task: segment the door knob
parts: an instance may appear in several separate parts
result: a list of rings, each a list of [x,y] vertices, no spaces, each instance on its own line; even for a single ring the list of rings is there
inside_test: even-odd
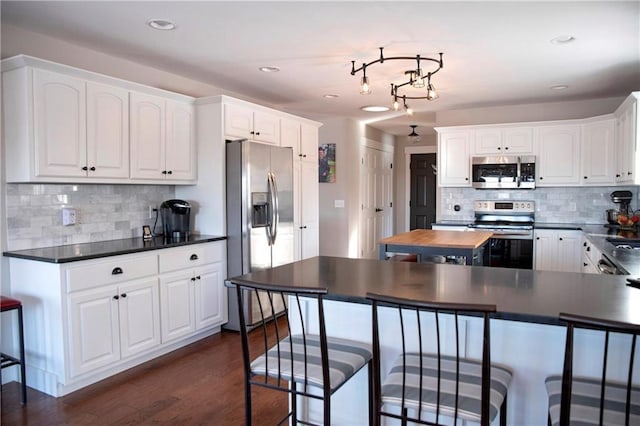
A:
[[[384,210],[380,208],[376,208],[375,211],[376,212],[380,212]]]

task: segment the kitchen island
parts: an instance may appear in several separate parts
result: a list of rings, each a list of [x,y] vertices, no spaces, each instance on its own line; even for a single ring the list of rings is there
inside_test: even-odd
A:
[[[422,300],[495,304],[498,309],[491,322],[492,361],[507,365],[515,371],[509,391],[508,424],[521,425],[546,425],[547,405],[544,377],[561,372],[564,352],[565,326],[557,319],[559,312],[565,312],[640,324],[640,289],[626,286],[624,277],[454,265],[426,264],[326,257],[316,257],[302,261],[234,278],[230,282],[253,282],[305,287],[327,287],[325,314],[328,335],[363,341],[371,340],[371,310],[365,294],[370,292]],[[367,374],[361,372],[341,389],[332,401],[337,424],[357,424],[366,411]],[[474,341],[481,335],[476,317],[464,320],[468,355],[476,356]],[[599,372],[598,358],[602,355],[593,350],[574,367],[578,374]],[[400,349],[400,339],[382,342],[382,363],[383,373]],[[585,338],[578,342],[579,347],[598,347],[599,337],[594,333],[585,333]],[[383,324],[393,324],[398,319],[390,313],[380,318]],[[614,376],[623,377],[624,371],[613,371]],[[311,406],[311,418],[315,411]]]
[[[416,229],[411,231],[395,235],[381,240],[379,244],[379,260],[386,260],[389,253],[403,253],[416,254],[419,262],[427,257],[436,255],[447,256],[464,257],[466,265],[482,265],[485,246],[493,234],[492,232],[479,231],[475,232],[464,232],[422,229]]]

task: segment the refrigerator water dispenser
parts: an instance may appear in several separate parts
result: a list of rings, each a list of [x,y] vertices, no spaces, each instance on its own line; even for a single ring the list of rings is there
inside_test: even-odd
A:
[[[252,210],[252,227],[264,227],[269,225],[269,204],[267,203],[267,199],[268,193],[264,192],[252,192],[251,196],[253,209]]]

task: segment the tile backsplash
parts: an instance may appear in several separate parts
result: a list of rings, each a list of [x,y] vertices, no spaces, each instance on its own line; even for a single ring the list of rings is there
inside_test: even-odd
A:
[[[580,223],[601,224],[606,222],[605,210],[619,207],[610,201],[610,193],[619,190],[630,190],[634,196],[629,208],[636,210],[640,207],[638,197],[640,192],[637,186],[622,187],[618,186],[610,187],[575,187],[537,188],[533,190],[478,190],[471,188],[442,188],[440,195],[441,216],[439,220],[474,220],[474,200],[532,200],[536,202],[535,222],[558,223]],[[457,213],[454,209],[455,204],[462,208]]]
[[[15,250],[136,237],[142,235],[142,225],[154,226],[154,219],[149,219],[149,205],[159,206],[163,200],[175,198],[175,187],[170,185],[109,185],[85,184],[79,185],[57,184],[6,184],[7,249]],[[76,211],[76,225],[62,226],[62,207],[73,207]],[[158,217],[157,231],[161,233],[161,221]]]

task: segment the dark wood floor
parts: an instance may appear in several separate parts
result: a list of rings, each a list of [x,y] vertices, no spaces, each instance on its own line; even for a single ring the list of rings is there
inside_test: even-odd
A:
[[[13,381],[2,387],[1,425],[128,425],[151,424],[214,425],[244,425],[244,392],[241,342],[238,333],[224,331],[218,334],[63,397],[57,399],[29,388],[27,406],[20,405],[19,384]],[[255,424],[276,424],[287,412],[287,396],[283,393],[257,388],[253,392],[253,409]]]

